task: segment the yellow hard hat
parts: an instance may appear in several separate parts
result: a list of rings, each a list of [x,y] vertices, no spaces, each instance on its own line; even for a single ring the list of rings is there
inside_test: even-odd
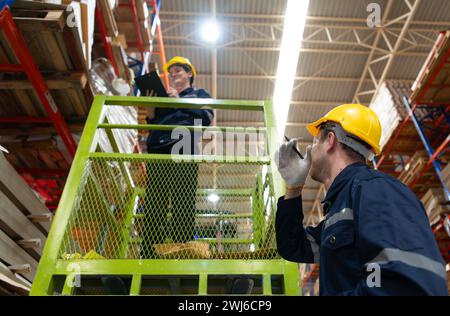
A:
[[[190,60],[184,57],[179,56],[175,56],[169,61],[165,64],[164,69],[165,72],[169,72],[169,68],[174,65],[177,64],[186,65],[190,67],[192,71],[193,76],[196,77],[196,72],[195,68],[190,61]]]
[[[359,138],[368,144],[376,155],[380,154],[380,148],[379,144],[381,136],[382,130],[381,124],[377,115],[372,109],[360,104],[343,104],[333,109],[318,120],[308,125],[307,126],[307,130],[315,137],[319,132],[319,126],[323,123],[330,121],[339,123],[345,131]]]

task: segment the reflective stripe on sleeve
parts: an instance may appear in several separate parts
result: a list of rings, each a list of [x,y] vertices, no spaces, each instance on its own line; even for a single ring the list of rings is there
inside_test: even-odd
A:
[[[345,208],[343,209],[337,213],[332,215],[331,217],[326,220],[324,229],[327,229],[328,227],[333,225],[341,221],[346,220],[352,220],[354,219],[353,214],[353,210],[349,208]]]
[[[437,275],[447,281],[447,277],[444,265],[437,261],[431,259],[423,255],[411,252],[403,251],[399,249],[389,248],[385,248],[372,260],[365,264],[375,263],[380,265],[389,263],[394,261],[401,262],[405,264],[413,267],[422,269],[428,271]]]

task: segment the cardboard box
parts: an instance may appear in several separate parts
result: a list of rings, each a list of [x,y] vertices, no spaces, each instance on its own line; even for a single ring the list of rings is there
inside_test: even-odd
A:
[[[79,33],[81,42],[83,47],[83,51],[87,65],[88,69],[91,67],[92,63],[92,48],[94,41],[95,18],[95,14],[96,0],[62,0],[62,4],[69,5],[67,6],[71,8],[68,10],[73,10],[78,28]]]

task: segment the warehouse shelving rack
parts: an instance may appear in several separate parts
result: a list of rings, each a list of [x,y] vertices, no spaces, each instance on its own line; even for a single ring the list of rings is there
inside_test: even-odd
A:
[[[152,11],[151,18],[151,35],[156,37],[158,45],[158,50],[147,51],[144,47],[142,37],[141,30],[140,32],[138,17],[135,4],[135,0],[130,0],[129,3],[123,3],[118,6],[130,7],[134,25],[137,31],[136,33],[138,41],[137,43],[128,43],[132,46],[136,44],[138,45],[140,56],[140,60],[129,56],[128,57],[132,62],[128,64],[130,68],[138,66],[138,75],[141,76],[148,72],[147,66],[150,59],[153,55],[158,55],[160,58],[161,67],[165,67],[166,61],[163,39],[162,33],[159,20],[159,13],[161,2],[161,0],[146,0],[147,8]],[[160,73],[166,87],[169,85],[168,78],[164,72]],[[138,89],[136,86],[134,90],[134,95],[138,95]]]
[[[106,26],[101,10],[99,6],[96,6],[95,11],[95,19],[100,35],[104,49],[105,54],[106,58],[110,61],[114,69],[116,75],[119,76],[119,73],[116,61],[115,60],[111,44],[110,39],[107,33]]]
[[[47,124],[51,123],[54,127],[56,132],[61,138],[71,160],[74,156],[78,146],[69,130],[68,126],[51,94],[45,81],[19,29],[15,23],[11,11],[10,7],[14,2],[14,0],[2,1],[0,4],[0,27],[4,34],[6,39],[17,59],[18,64],[0,64],[0,72],[25,73],[30,81],[34,90],[47,114],[47,117],[27,117],[23,116],[17,117],[4,117],[0,118],[0,123],[35,124]],[[32,180],[26,179],[31,185],[35,185],[37,189],[51,196],[56,194],[52,188],[54,185],[51,180],[37,179]],[[44,170],[26,169],[22,173],[32,173],[33,175],[46,174],[51,174],[51,170]],[[55,170],[54,172],[64,173],[64,170]],[[47,206],[52,209],[52,204]],[[69,165],[72,162],[68,161]]]
[[[429,159],[408,186],[417,193],[419,184],[426,189],[432,186],[437,186],[442,188],[447,204],[450,204],[450,191],[442,175],[444,164],[439,158],[448,152],[450,143],[450,85],[448,81],[450,77],[450,31],[442,31],[439,36],[433,49],[429,55],[415,83],[416,87],[410,96],[404,96],[402,100],[408,114],[393,134],[376,165],[377,168],[383,168],[396,145],[401,138],[405,139],[409,137],[411,141],[409,149],[416,149],[425,148]],[[450,214],[440,220],[433,228],[444,258],[448,261],[450,257],[450,244],[446,241],[440,242],[442,236],[441,231],[445,234],[444,221],[450,221]],[[432,166],[435,173],[424,182],[425,176]],[[412,123],[417,135],[412,135],[406,131]]]
[[[137,13],[136,5],[135,0],[129,0],[129,2],[127,3],[120,3],[119,6],[124,7],[129,7],[130,9],[133,20],[134,26],[136,32],[137,38],[137,46],[138,46],[141,59],[141,61],[144,61],[144,55],[146,51],[143,44],[142,34],[140,28]]]
[[[139,25],[138,15],[135,0],[131,0],[127,3],[120,3],[119,6],[124,7],[128,7],[132,16],[135,29],[136,29],[137,43],[130,42],[129,44],[133,46],[137,44],[140,56],[140,60],[130,56],[126,56],[132,61],[129,65],[130,68],[137,66],[139,67],[138,74],[139,76],[144,75],[147,71],[147,65],[152,55],[160,55],[161,66],[164,67],[166,60],[164,49],[163,39],[159,19],[159,10],[161,2],[160,0],[150,0],[146,1],[148,9],[152,9],[151,22],[152,37],[156,34],[159,49],[156,51],[147,51],[144,47],[141,31]],[[117,65],[114,57],[111,45],[106,29],[105,22],[100,8],[96,5],[95,14],[96,22],[99,29],[100,36],[104,47],[106,57],[110,61],[114,68],[116,75],[118,75]],[[165,73],[160,74],[163,78],[165,85],[168,86],[168,79]],[[136,95],[138,91],[136,86],[134,93]]]
[[[35,91],[49,116],[45,117],[4,117],[0,118],[0,123],[35,124],[53,124],[57,133],[63,141],[66,147],[70,157],[69,165],[76,152],[77,145],[70,132],[67,125],[58,108],[37,65],[12,17],[10,7],[14,2],[14,0],[1,2],[0,24],[8,42],[18,59],[19,64],[4,64],[0,65],[0,71],[7,72],[25,72],[30,81]],[[105,52],[106,57],[110,60],[116,74],[118,75],[118,69],[115,61],[110,39],[107,34],[105,22],[100,7],[96,5],[95,14],[95,20],[98,28]],[[30,185],[35,186],[38,191],[45,196],[61,196],[56,191],[51,189],[53,185],[52,181],[41,179],[33,179],[25,178]],[[22,169],[18,172],[25,174],[29,173],[35,176],[47,176],[57,174],[60,176],[68,175],[66,170],[26,169]],[[47,205],[51,208],[56,208],[56,205]],[[138,144],[136,150],[140,151]]]
[[[93,104],[43,253],[31,291],[31,295],[61,295],[104,294],[98,284],[89,290],[88,278],[105,276],[125,278],[129,282],[128,295],[162,294],[145,285],[149,277],[174,281],[174,289],[181,289],[186,278],[196,283],[185,294],[208,295],[216,277],[257,276],[259,293],[264,295],[277,294],[300,295],[298,264],[282,260],[276,252],[274,222],[276,199],[282,195],[283,185],[282,180],[271,159],[278,142],[271,102],[203,99],[184,99],[141,97],[116,97],[96,96]],[[203,211],[195,216],[223,219],[244,218],[252,222],[252,234],[245,238],[241,236],[206,238],[198,238],[211,246],[211,255],[197,257],[187,254],[150,259],[141,255],[134,247],[143,243],[133,227],[142,217],[135,199],[145,197],[146,205],[153,202],[147,195],[149,185],[147,180],[136,180],[143,174],[140,170],[133,175],[133,162],[137,170],[143,161],[148,166],[166,166],[166,172],[175,165],[171,155],[155,154],[120,153],[116,150],[108,153],[100,151],[96,138],[98,130],[106,130],[113,148],[115,141],[111,129],[171,130],[177,126],[151,125],[113,125],[104,123],[104,114],[108,106],[131,106],[202,109],[252,111],[263,112],[265,126],[262,128],[265,147],[263,152],[255,157],[203,155],[194,156],[192,161],[204,172],[195,197],[207,202],[204,193],[215,192],[236,214],[223,213],[223,208],[201,206]],[[189,126],[189,130],[200,130],[245,132],[246,129],[220,126],[206,127]],[[233,206],[237,199],[244,197],[250,204],[240,211]],[[220,175],[212,172],[214,165],[223,171]],[[182,170],[178,177],[186,177]],[[104,236],[104,227],[109,227]],[[172,292],[167,294],[181,294]]]
[[[152,4],[151,6],[153,11],[152,20],[152,34],[156,34],[158,45],[158,51],[151,52],[155,55],[159,55],[162,69],[165,67],[166,61],[163,38],[160,23],[159,17],[159,13],[161,2],[161,0],[151,0]],[[160,72],[163,79],[165,86],[169,87],[168,75],[164,72]]]
[[[9,6],[14,2],[12,1],[3,4],[0,8],[0,26],[10,46],[14,52],[19,62],[18,64],[4,64],[0,65],[0,71],[5,72],[21,72],[26,74],[32,85],[48,116],[44,118],[28,117],[16,117],[0,118],[0,122],[36,124],[51,123],[54,125],[56,131],[63,141],[68,151],[69,155],[73,158],[77,149],[77,145],[71,134],[67,125],[50,93],[46,83],[33,57],[30,52],[26,43],[15,23]]]
[[[440,143],[436,149],[433,148],[432,141],[425,131],[425,120],[433,120],[438,113],[438,118],[435,122],[435,131],[444,132],[448,130],[447,124],[450,126],[450,117],[448,113],[448,106],[444,105],[440,106],[426,106],[416,105],[414,109],[427,109],[430,113],[421,119],[418,118],[410,104],[408,99],[405,95],[403,98],[403,103],[408,112],[411,120],[415,127],[430,158],[424,167],[415,178],[410,185],[412,188],[428,170],[432,166],[434,167],[436,174],[443,189],[446,200],[450,202],[450,192],[443,178],[442,174],[443,164],[439,160],[440,155],[444,154],[448,147],[450,140],[450,133],[447,134],[442,142],[439,137],[439,141]],[[444,126],[441,126],[441,117],[445,118]]]
[[[132,68],[138,65],[139,66],[138,75],[142,75],[146,73],[146,69],[150,53],[144,48],[142,36],[139,24],[135,0],[129,0],[129,3],[120,3],[119,6],[126,7],[130,8],[130,12],[133,19],[134,27],[136,31],[137,43],[128,43],[131,44],[137,44],[138,48],[139,48],[140,60],[134,58],[130,56],[126,56],[133,61],[131,64],[129,62],[129,67]],[[137,87],[134,88],[134,94],[137,95]]]

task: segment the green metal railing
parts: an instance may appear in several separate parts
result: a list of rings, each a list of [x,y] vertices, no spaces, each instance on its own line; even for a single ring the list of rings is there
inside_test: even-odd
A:
[[[137,97],[114,97],[96,96],[87,121],[31,290],[32,295],[106,294],[108,290],[101,281],[106,276],[113,276],[120,279],[129,295],[152,294],[225,294],[224,290],[217,288],[218,280],[244,276],[256,279],[253,294],[279,294],[298,295],[300,291],[297,265],[283,260],[277,255],[274,224],[277,198],[282,194],[282,181],[270,158],[278,144],[271,102]],[[263,149],[254,154],[235,155],[182,155],[131,153],[120,153],[114,133],[126,130],[173,130],[179,126],[143,124],[139,125],[109,124],[105,116],[109,106],[154,107],[204,109],[205,107],[219,111],[251,111],[260,113],[265,127],[254,129],[219,126],[207,127],[189,126],[188,130],[218,133],[245,134],[256,131],[263,135]],[[113,152],[102,152],[99,145],[100,131],[104,131]]]

